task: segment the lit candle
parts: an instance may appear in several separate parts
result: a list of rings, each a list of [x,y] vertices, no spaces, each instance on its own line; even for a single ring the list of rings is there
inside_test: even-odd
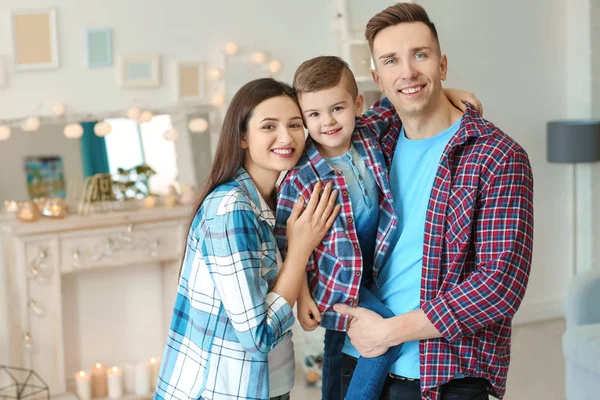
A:
[[[135,372],[134,365],[129,363],[125,363],[123,367],[123,373],[124,389],[125,393],[134,393],[135,391]]]
[[[149,359],[150,381],[150,390],[153,394],[156,390],[160,366],[160,359],[153,357]]]
[[[135,369],[135,394],[139,396],[149,395],[150,381],[150,371],[146,362],[136,364]]]
[[[91,387],[90,376],[84,371],[80,371],[75,375],[76,387],[76,392],[79,400],[91,400]]]
[[[118,367],[111,367],[107,372],[108,393],[108,397],[112,399],[120,399],[123,395],[123,388],[122,369]]]
[[[107,379],[106,366],[100,363],[96,363],[92,371],[92,397],[96,398],[101,397],[107,397]]]
[[[145,208],[151,208],[155,207],[156,203],[156,197],[154,196],[149,196],[143,199],[143,203]]]
[[[7,212],[14,213],[18,211],[19,205],[15,200],[6,200],[4,204],[4,207]]]

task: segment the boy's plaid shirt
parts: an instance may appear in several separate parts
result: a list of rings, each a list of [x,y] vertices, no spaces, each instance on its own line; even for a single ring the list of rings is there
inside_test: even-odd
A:
[[[500,398],[504,396],[510,357],[511,323],[525,293],[530,271],[533,242],[533,177],[527,153],[516,142],[478,114],[472,107],[468,105],[458,132],[452,138],[443,152],[434,182],[426,216],[423,267],[421,286],[421,308],[443,337],[420,342],[420,381],[423,399],[440,399],[440,386],[459,374],[487,379],[491,384],[491,392]],[[385,158],[391,162],[400,130],[398,115],[390,123],[391,128],[379,139]],[[392,108],[390,101],[385,99],[375,106]]]
[[[326,160],[319,153],[312,139],[308,137],[304,152],[295,168],[288,173],[280,186],[277,206],[275,235],[282,254],[285,258],[287,245],[286,234],[286,224],[296,200],[301,196],[308,201],[315,185],[319,180],[325,184],[330,181],[339,192],[337,201],[342,207],[332,227],[310,257],[307,267],[309,286],[316,304],[322,314],[321,326],[327,329],[346,330],[348,318],[333,311],[332,306],[337,303],[352,304],[358,295],[363,265],[350,199],[345,178],[339,171],[332,169]],[[397,218],[393,209],[391,192],[389,184],[389,171],[378,143],[372,131],[382,132],[386,130],[392,115],[389,109],[371,110],[362,117],[357,118],[356,126],[352,137],[352,143],[374,177],[379,187],[379,202],[380,210],[372,278],[376,283],[378,272],[397,226]]]

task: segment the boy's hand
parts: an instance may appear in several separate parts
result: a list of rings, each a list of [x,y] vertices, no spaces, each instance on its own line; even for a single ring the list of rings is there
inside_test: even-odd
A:
[[[466,109],[466,103],[471,104],[477,111],[483,117],[483,107],[481,103],[477,97],[472,93],[464,91],[457,89],[445,88],[444,92],[451,103],[457,108],[464,112]]]
[[[321,321],[321,315],[319,310],[315,303],[310,295],[306,296],[300,296],[298,299],[298,320],[303,330],[308,331],[313,331],[318,326]]]

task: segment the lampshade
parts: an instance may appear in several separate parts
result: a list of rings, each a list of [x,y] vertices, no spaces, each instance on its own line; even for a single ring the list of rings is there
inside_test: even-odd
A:
[[[565,120],[561,121],[552,121],[547,123],[547,158],[549,162],[556,163],[584,163],[600,161],[600,121],[596,120]]]

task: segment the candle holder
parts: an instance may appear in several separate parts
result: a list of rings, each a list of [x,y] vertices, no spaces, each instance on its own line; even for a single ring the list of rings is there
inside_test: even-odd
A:
[[[66,203],[65,199],[59,198],[52,198],[45,201],[44,205],[41,211],[43,215],[49,217],[58,219],[63,218],[67,215],[67,209],[68,207]]]
[[[18,219],[24,222],[35,222],[41,217],[41,213],[38,207],[35,203],[31,201],[27,201],[22,204],[19,208],[16,214]]]
[[[8,212],[9,213],[16,213],[18,210],[21,204],[21,203],[15,200],[5,200],[4,205],[4,211]]]
[[[10,383],[0,388],[0,398],[5,399],[14,399],[19,400],[34,397],[39,398],[44,397],[48,400],[50,399],[50,393],[49,388],[45,381],[34,371],[17,367],[4,366],[0,366],[0,382]]]
[[[36,205],[40,211],[42,211],[44,207],[47,200],[47,198],[43,197],[39,197],[32,200]]]

